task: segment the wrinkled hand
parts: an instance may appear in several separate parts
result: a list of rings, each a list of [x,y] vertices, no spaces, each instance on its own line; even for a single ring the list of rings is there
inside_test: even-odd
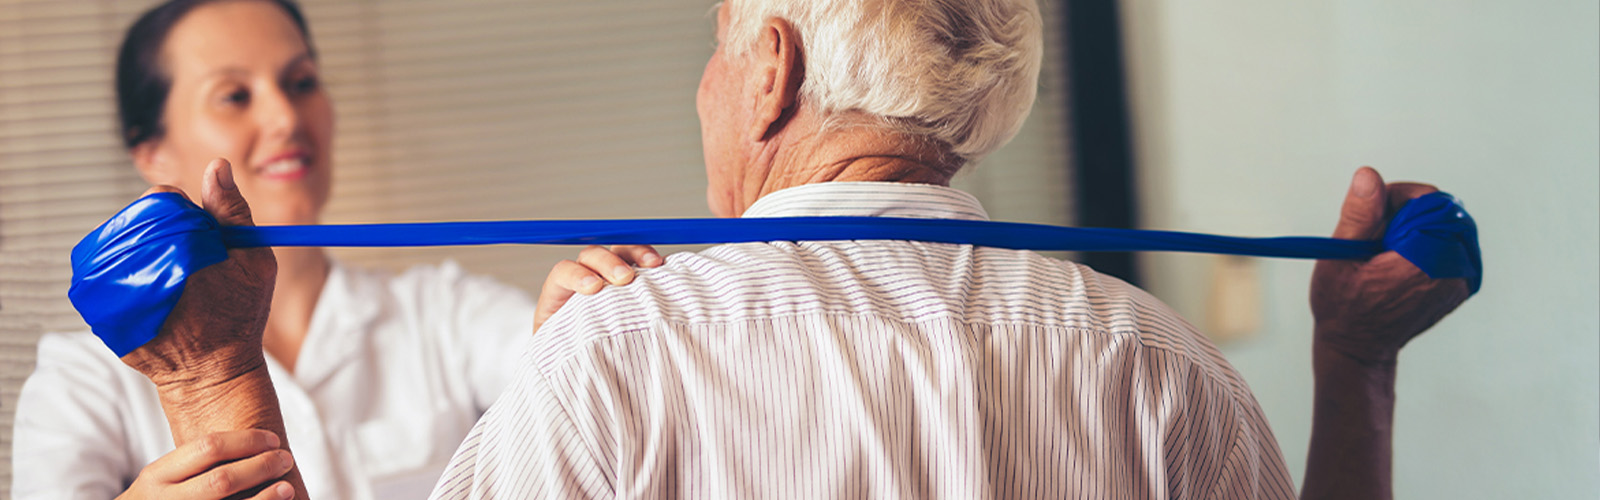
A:
[[[287,450],[280,449],[280,440],[274,433],[262,430],[238,430],[214,433],[180,446],[145,467],[126,492],[118,496],[118,500],[155,499],[222,499],[275,480],[289,471],[293,464],[293,458]],[[277,481],[273,485],[248,498],[259,500],[286,500],[294,497],[294,488],[286,481]]]
[[[1316,324],[1315,339],[1318,349],[1329,349],[1365,363],[1389,363],[1395,361],[1401,348],[1412,339],[1435,324],[1469,297],[1468,286],[1464,279],[1433,279],[1394,251],[1387,251],[1366,261],[1332,260],[1318,261],[1313,272],[1310,299]],[[1361,240],[1381,240],[1390,217],[1409,200],[1437,191],[1434,186],[1414,183],[1395,183],[1386,186],[1377,171],[1364,166],[1356,173],[1344,202],[1334,237]]]
[[[231,380],[246,372],[265,368],[262,340],[275,281],[276,262],[270,248],[229,249],[227,260],[192,273],[178,302],[154,339],[122,358],[124,362],[149,378],[159,387],[174,385],[202,388],[211,382]],[[248,206],[234,183],[231,168],[225,159],[216,159],[208,165],[204,175],[200,205],[224,226],[253,225]],[[170,186],[156,186],[146,193],[182,191]]]
[[[627,285],[636,277],[633,265],[645,268],[659,267],[665,261],[653,247],[645,245],[617,245],[609,249],[599,246],[590,246],[581,251],[576,261],[564,260],[555,265],[547,277],[538,300],[535,321],[535,332],[575,294],[591,295],[597,293],[608,283],[614,285]]]

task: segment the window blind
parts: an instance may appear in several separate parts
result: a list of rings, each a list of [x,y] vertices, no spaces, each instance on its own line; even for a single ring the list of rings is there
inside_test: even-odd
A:
[[[707,0],[625,0],[601,2],[498,0],[303,0],[336,111],[334,194],[324,221],[334,223],[537,218],[706,217],[704,172],[694,102],[700,72],[711,52],[714,20]],[[0,359],[0,498],[9,497],[12,417],[19,387],[32,368],[38,334],[85,328],[65,297],[69,279],[68,252],[80,237],[146,189],[117,140],[112,83],[115,48],[128,24],[154,1],[144,0],[0,0]],[[1017,140],[956,179],[956,186],[978,195],[995,219],[1063,224],[1072,222],[1063,80],[1054,2],[1043,3],[1047,46],[1038,105]],[[336,249],[333,255],[350,264],[395,269],[452,258],[474,272],[488,274],[536,293],[550,265],[576,254],[576,248],[504,247],[405,249]]]

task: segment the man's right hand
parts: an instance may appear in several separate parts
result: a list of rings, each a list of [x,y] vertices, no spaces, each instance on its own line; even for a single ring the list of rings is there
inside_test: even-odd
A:
[[[122,357],[123,362],[150,379],[160,388],[172,388],[188,392],[203,390],[217,383],[236,379],[244,373],[265,368],[262,340],[276,276],[276,263],[270,248],[229,249],[227,260],[192,273],[179,300],[157,335],[150,342]],[[253,225],[248,205],[238,191],[226,160],[216,159],[206,168],[199,204],[224,226]],[[168,192],[185,193],[171,186],[155,186],[145,193]]]
[[[235,458],[260,456],[262,452],[249,447],[228,448],[215,440],[217,435],[235,432],[267,432],[275,435],[284,452],[289,451],[284,424],[263,352],[262,341],[276,277],[276,261],[270,248],[229,249],[227,260],[190,273],[182,295],[154,339],[122,357],[122,361],[154,382],[178,450],[199,450],[201,456],[180,453],[168,466],[142,474],[138,491],[150,491],[165,499],[169,485],[175,495],[182,490],[176,488],[201,477],[202,484],[220,477],[210,472],[233,471],[234,464],[213,467],[228,456]],[[211,161],[205,172],[200,195],[201,206],[224,226],[253,225],[248,206],[233,180],[230,165],[223,159]],[[230,489],[247,498],[278,498],[278,486],[257,490],[271,482],[271,476],[244,475],[245,466],[221,485],[212,484],[203,494]],[[292,464],[280,471],[274,453],[263,457],[294,491],[294,498],[310,498],[300,476]],[[182,192],[170,187],[156,187],[152,191]],[[237,463],[252,463],[253,457]]]
[[[206,500],[221,499],[273,481],[287,473],[293,467],[293,459],[288,451],[280,448],[281,442],[277,435],[263,430],[244,430],[216,432],[178,447],[145,467],[130,487],[117,499],[122,500],[151,499],[189,499]],[[286,481],[280,480],[249,498],[256,500],[286,500],[294,497],[294,488]]]

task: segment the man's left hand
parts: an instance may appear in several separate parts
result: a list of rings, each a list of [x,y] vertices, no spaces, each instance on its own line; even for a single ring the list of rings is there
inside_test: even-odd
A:
[[[1364,363],[1393,363],[1404,345],[1451,312],[1469,297],[1468,286],[1464,279],[1433,279],[1397,253],[1387,251],[1366,261],[1318,260],[1313,274],[1310,297],[1315,323],[1315,340],[1319,349],[1329,349]],[[1434,186],[1414,183],[1396,183],[1387,185],[1375,170],[1364,166],[1356,174],[1345,199],[1334,238],[1372,240],[1381,239],[1390,217],[1409,200],[1438,191]]]

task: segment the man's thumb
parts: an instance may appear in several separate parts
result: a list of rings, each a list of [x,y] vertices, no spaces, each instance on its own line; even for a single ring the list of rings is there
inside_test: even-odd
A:
[[[202,207],[220,222],[224,226],[254,226],[248,204],[238,189],[233,177],[230,164],[226,159],[219,158],[209,163],[204,173],[201,194]]]
[[[1355,173],[1343,203],[1340,219],[1332,236],[1336,238],[1358,240],[1371,240],[1379,238],[1384,230],[1386,202],[1384,182],[1378,172],[1370,167],[1362,167]]]

